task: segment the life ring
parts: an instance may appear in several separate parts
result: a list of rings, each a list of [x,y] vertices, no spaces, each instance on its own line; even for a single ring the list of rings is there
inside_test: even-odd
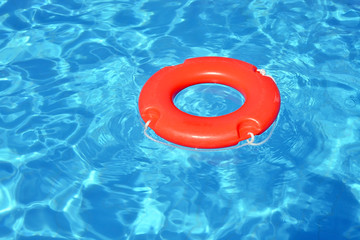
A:
[[[246,139],[251,138],[250,134],[259,135],[269,128],[277,116],[280,108],[280,93],[272,78],[264,75],[253,65],[236,59],[221,57],[199,57],[186,60],[183,64],[165,67],[157,72],[146,82],[141,91],[138,104],[140,114],[145,123],[159,136],[175,144],[193,148],[220,148],[233,146]],[[245,102],[239,109],[226,115],[211,117],[204,117],[191,115],[180,110],[174,105],[173,100],[180,91],[190,86],[203,83],[215,83],[229,86],[239,91],[245,97]]]

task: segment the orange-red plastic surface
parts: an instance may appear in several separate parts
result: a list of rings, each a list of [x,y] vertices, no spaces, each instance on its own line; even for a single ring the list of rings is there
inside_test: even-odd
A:
[[[278,88],[272,79],[259,73],[256,67],[248,63],[235,59],[220,57],[200,57],[186,60],[183,64],[166,67],[158,71],[146,82],[141,91],[139,98],[139,109],[141,117],[146,122],[151,121],[149,127],[159,136],[169,141],[179,145],[195,148],[219,148],[232,146],[243,140],[250,138],[249,132],[258,135],[264,132],[273,122],[276,118],[278,114],[280,106],[280,96]],[[210,117],[201,117],[188,114],[180,110],[174,105],[173,100],[177,93],[187,87],[202,83],[216,83],[229,86],[237,90],[244,96],[245,100],[244,104],[237,110],[233,112],[222,116]]]

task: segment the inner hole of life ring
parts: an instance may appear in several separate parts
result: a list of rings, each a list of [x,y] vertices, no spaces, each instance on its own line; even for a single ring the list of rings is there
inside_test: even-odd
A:
[[[235,111],[241,107],[244,104],[245,100],[244,96],[237,90],[231,87],[222,84],[208,83],[198,84],[186,88],[180,91],[175,97],[173,101],[176,107],[182,111],[192,115],[204,117],[212,117],[225,115]]]

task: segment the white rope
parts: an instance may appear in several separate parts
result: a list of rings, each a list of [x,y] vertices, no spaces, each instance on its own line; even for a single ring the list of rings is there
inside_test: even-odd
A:
[[[268,141],[273,133],[274,130],[276,125],[276,121],[273,125],[271,129],[269,134],[263,141],[255,143],[255,137],[253,133],[249,132],[248,135],[250,135],[250,138],[246,140],[246,143],[230,147],[214,149],[204,149],[185,147],[173,144],[170,144],[166,142],[160,141],[156,139],[149,135],[147,131],[151,122],[151,120],[150,120],[145,123],[145,124],[143,132],[146,137],[151,140],[157,143],[167,146],[185,150],[201,152],[212,152],[237,149],[244,147],[248,145],[255,146],[259,146],[263,144]]]
[[[263,75],[266,76],[266,72],[265,69],[257,69],[258,72]]]
[[[271,78],[275,83],[275,80],[272,76],[268,75],[266,75],[266,73],[265,69],[257,69],[257,73],[258,71],[261,75]]]

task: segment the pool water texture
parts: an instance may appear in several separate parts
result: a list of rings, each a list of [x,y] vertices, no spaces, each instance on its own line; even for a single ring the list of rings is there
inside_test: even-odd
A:
[[[252,1],[212,0],[174,1],[146,0],[135,1],[75,0],[2,0],[0,7],[0,239],[35,240],[86,239],[116,239],[137,240],[150,239],[249,240],[360,239],[360,3],[353,0],[262,0]],[[282,103],[276,127],[270,140],[261,146],[247,146],[240,149],[215,152],[197,152],[173,148],[153,142],[143,135],[144,126],[137,109],[138,96],[147,79],[158,70],[166,66],[181,64],[185,59],[200,56],[223,56],[243,60],[267,71],[275,80],[281,93]],[[196,88],[176,99],[178,106],[184,106],[183,110],[201,115],[231,112],[236,104],[242,104],[241,98],[232,98],[228,91],[212,86],[210,93]],[[268,131],[255,138],[259,141],[267,136]]]

